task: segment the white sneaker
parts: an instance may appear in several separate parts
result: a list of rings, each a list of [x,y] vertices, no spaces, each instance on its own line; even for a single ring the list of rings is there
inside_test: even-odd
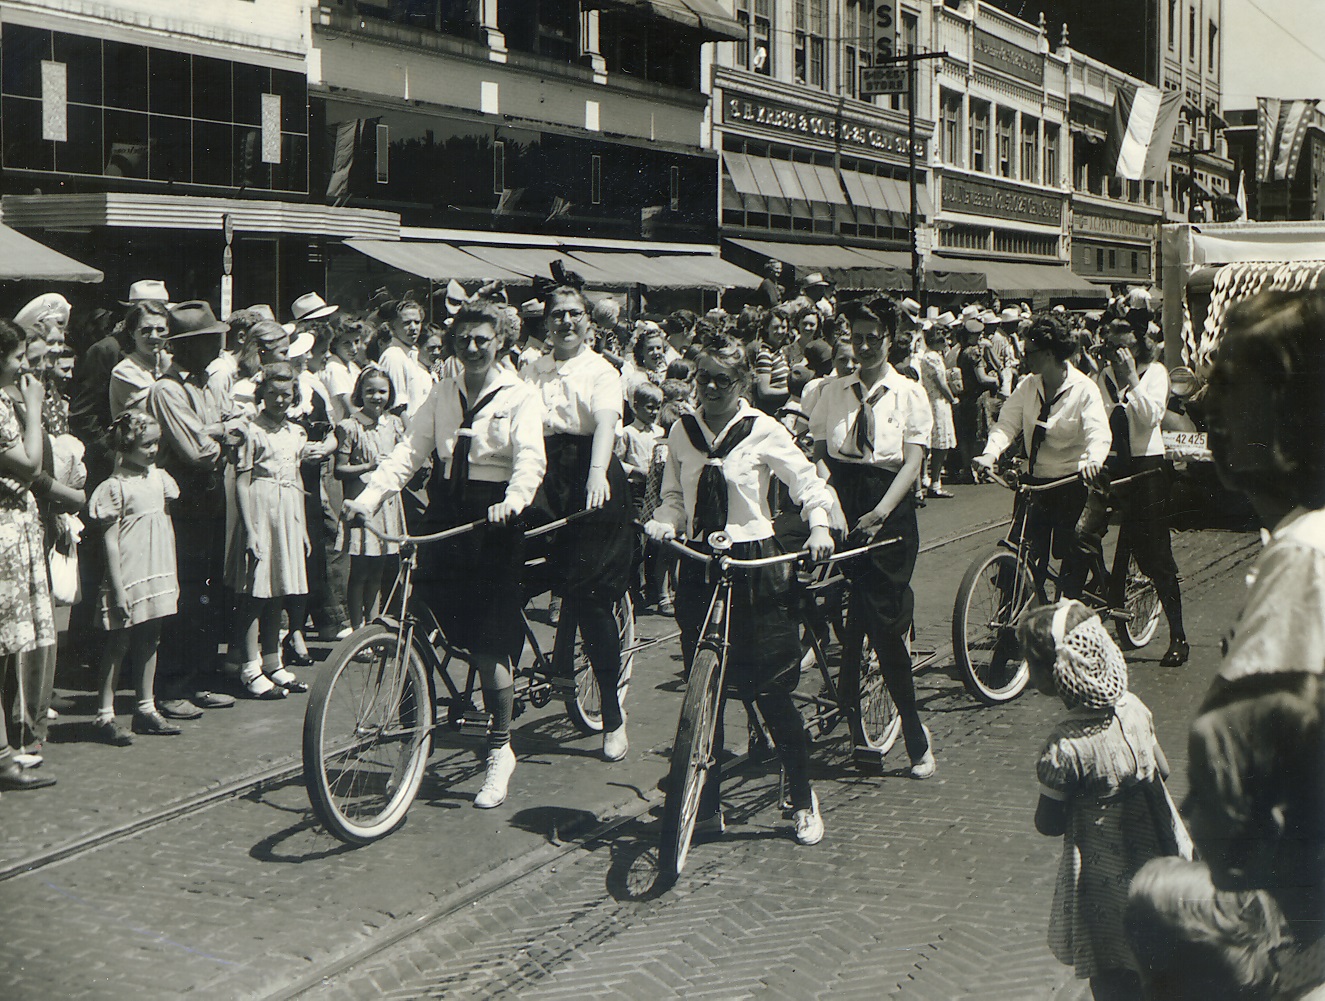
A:
[[[338,641],[348,638],[355,631],[348,624],[335,633],[334,639]]]
[[[42,755],[38,753],[24,752],[16,752],[11,755],[12,760],[24,768],[34,768],[40,766],[43,761]]]
[[[795,837],[798,843],[808,846],[818,844],[822,839],[825,832],[824,825],[820,814],[817,793],[812,792],[812,808],[797,810],[793,815],[793,820],[795,827]]]
[[[59,718],[59,712],[53,708],[48,707],[47,712],[47,720],[53,720]]]
[[[516,766],[517,760],[508,744],[489,753],[486,764],[486,773],[484,783],[474,801],[474,808],[489,809],[500,805],[506,799],[509,780]]]
[[[604,731],[603,744],[603,757],[606,761],[613,762],[620,761],[626,757],[629,747],[625,723],[613,731]]]
[[[928,779],[936,773],[936,761],[933,752],[933,738],[926,725],[923,729],[927,740],[927,749],[921,759],[913,762],[909,773],[911,778],[919,780]]]

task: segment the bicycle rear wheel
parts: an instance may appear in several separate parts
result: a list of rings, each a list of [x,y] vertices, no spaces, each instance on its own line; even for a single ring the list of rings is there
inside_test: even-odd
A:
[[[866,746],[882,755],[887,753],[896,741],[901,725],[899,713],[885,683],[879,658],[868,638],[862,638],[859,699],[860,729]]]
[[[977,560],[968,568],[957,591],[952,620],[952,639],[954,656],[968,691],[983,704],[994,705],[1009,701],[1019,695],[1027,684],[1029,673],[1015,635],[1019,616],[1035,597],[1034,584],[1028,569],[1019,564],[1015,554],[999,549]]]
[[[722,673],[717,652],[704,646],[696,653],[691,669],[673,746],[664,804],[660,852],[660,870],[662,879],[667,883],[674,882],[684,868],[698,812],[700,798],[708,771],[716,753],[722,750],[713,748],[721,691]]]
[[[1158,630],[1162,610],[1157,591],[1152,581],[1141,572],[1134,554],[1129,554],[1124,594],[1124,609],[1128,614],[1128,618],[1115,622],[1120,646],[1123,650],[1133,650],[1142,648],[1149,644]]]
[[[344,640],[334,651],[312,687],[303,726],[303,758],[305,781],[314,813],[333,835],[351,844],[363,845],[385,836],[401,825],[418,791],[430,752],[433,717],[427,670],[422,655],[414,645],[402,650],[401,630],[376,623]]]
[[[566,702],[567,712],[574,724],[586,735],[601,733],[603,728],[601,692],[581,642],[576,642],[575,673],[576,686],[573,695],[568,695]],[[619,704],[624,708],[633,666],[635,635],[634,609],[630,595],[626,592],[614,607],[621,650],[621,668],[618,686]]]

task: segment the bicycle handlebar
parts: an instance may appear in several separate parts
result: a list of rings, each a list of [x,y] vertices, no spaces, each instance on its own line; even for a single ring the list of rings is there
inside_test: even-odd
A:
[[[448,540],[491,523],[486,519],[480,519],[452,527],[439,532],[425,535],[413,535],[393,536],[380,531],[367,521],[362,522],[362,527],[382,541],[402,545],[414,545]],[[526,539],[533,538],[554,531],[593,512],[586,509],[528,531],[524,534]]]
[[[660,541],[680,554],[702,563],[708,564],[716,562],[721,566],[737,569],[753,569],[801,561],[811,556],[808,550],[751,559],[740,559],[716,553],[707,554],[698,551],[674,538]],[[885,540],[880,540],[847,550],[836,552],[821,562],[827,564],[857,557],[882,547],[896,544],[902,541],[900,537],[893,537]]]

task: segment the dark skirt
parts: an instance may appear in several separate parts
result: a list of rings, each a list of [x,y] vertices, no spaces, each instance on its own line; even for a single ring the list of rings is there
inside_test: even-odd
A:
[[[611,496],[602,508],[552,533],[548,553],[554,593],[594,598],[611,603],[623,597],[629,583],[634,555],[633,501],[627,476],[618,458],[613,454],[606,474]],[[559,519],[584,510],[592,447],[591,436],[553,435],[546,438],[547,471],[530,513],[529,527]]]
[[[801,653],[798,610],[799,592],[790,563],[738,572],[734,577],[728,619],[729,658],[726,679],[727,691],[746,701],[769,693],[794,691],[799,682]],[[707,566],[682,557],[678,571],[674,613],[687,647],[693,650],[708,611],[716,584],[709,580]],[[735,543],[728,555],[738,559],[756,559],[785,552],[773,537],[761,541]]]
[[[914,593],[910,585],[919,552],[918,527],[914,504],[914,491],[908,489],[888,518],[870,539],[849,537],[846,547],[863,544],[874,539],[900,537],[901,543],[876,549],[866,556],[847,561],[842,568],[851,583],[851,602],[868,604],[875,620],[893,636],[909,632],[914,617]],[[845,462],[829,458],[830,482],[837,493],[848,523],[853,525],[882,499],[897,476],[897,472],[865,464]]]
[[[524,603],[523,576],[525,553],[523,526],[518,518],[505,525],[490,525],[442,542],[424,543],[419,548],[419,565],[415,580],[415,597],[432,610],[451,644],[476,654],[515,659],[524,645],[522,611]],[[447,483],[436,476],[430,486],[430,501],[418,534],[432,534],[453,526],[486,518],[488,508],[504,499],[507,483],[468,481],[457,500],[452,498]]]

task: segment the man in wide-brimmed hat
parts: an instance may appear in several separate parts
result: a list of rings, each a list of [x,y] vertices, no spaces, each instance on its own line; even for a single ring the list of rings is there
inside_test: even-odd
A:
[[[153,301],[166,303],[168,307],[174,305],[170,300],[170,295],[164,282],[158,279],[145,279],[131,283],[126,300],[120,300],[120,305],[128,307],[144,301]]]
[[[178,614],[167,619],[163,627],[156,679],[157,706],[162,715],[174,719],[195,719],[206,709],[232,707],[234,698],[207,690],[217,682],[216,659],[219,644],[224,638],[222,614],[226,600],[221,584],[224,575],[225,499],[223,468],[223,402],[208,388],[207,367],[218,356],[230,327],[217,319],[206,301],[190,301],[177,304],[170,312],[166,344],[175,360],[171,368],[150,387],[146,407],[162,426],[158,462],[179,484],[180,496],[171,510],[176,540],[177,575],[179,588]]]
[[[317,292],[308,292],[295,299],[291,307],[292,321],[297,324],[301,321],[320,319],[336,313],[339,309],[338,305],[329,304]]]

